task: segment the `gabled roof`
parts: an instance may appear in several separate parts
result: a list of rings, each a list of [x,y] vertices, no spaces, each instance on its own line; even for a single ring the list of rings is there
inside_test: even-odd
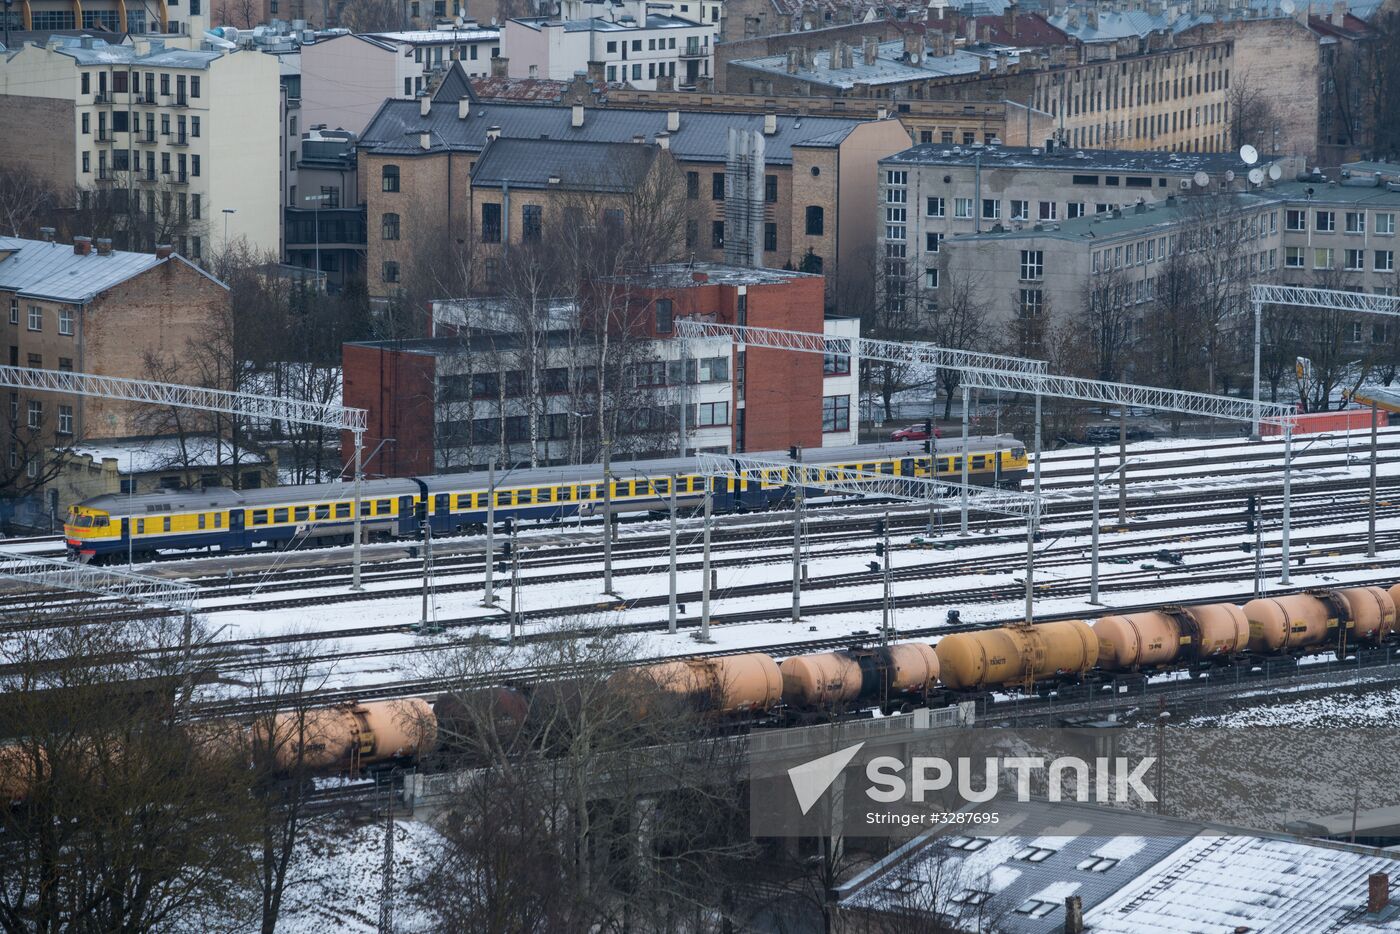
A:
[[[219,281],[178,255],[164,258],[145,253],[114,251],[107,255],[98,255],[95,249],[87,255],[76,255],[71,244],[0,237],[0,290],[14,292],[23,297],[71,303],[87,303],[106,291],[158,266],[174,261],[186,265],[223,287]]]
[[[991,28],[990,39],[992,43],[1016,47],[1033,47],[1066,45],[1070,43],[1069,36],[1042,17],[1027,13],[1015,13],[1013,29],[1008,29],[1004,16],[979,16],[975,19],[978,37],[982,37],[984,29]]]
[[[620,192],[632,190],[656,158],[659,146],[627,143],[502,138],[492,142],[477,161],[472,174],[473,185],[480,186],[544,189],[553,188],[601,192]],[[558,178],[558,183],[551,183],[550,178]]]
[[[471,82],[460,61],[453,61],[432,96],[433,101],[445,101],[455,103],[464,96],[475,102],[476,98]]]

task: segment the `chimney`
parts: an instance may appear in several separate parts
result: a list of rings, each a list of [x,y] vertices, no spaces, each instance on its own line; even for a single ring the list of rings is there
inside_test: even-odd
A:
[[[990,73],[990,62],[988,58],[984,56],[979,56],[979,74],[984,76]]]
[[[162,259],[169,258],[173,252],[173,248],[171,244],[156,244],[155,249],[155,256]]]
[[[420,111],[420,117],[429,117],[431,110],[431,98],[425,94],[419,97]]]
[[[459,99],[458,106],[458,119],[466,119],[470,113],[470,98],[464,96]]]
[[[777,130],[777,118],[776,114],[770,113],[764,114],[763,125],[763,135],[770,136],[776,134]]]
[[[590,61],[586,63],[586,79],[591,84],[600,84],[605,83],[605,63],[602,61]]]
[[[1091,29],[1097,30],[1099,25],[1099,19],[1097,6],[1091,4],[1086,11],[1086,25]]]
[[[1083,934],[1084,928],[1082,901],[1081,896],[1074,895],[1065,897],[1065,913],[1064,934]]]
[[[113,251],[111,238],[98,238],[96,241],[96,251],[98,256],[110,256]]]
[[[584,126],[585,116],[585,110],[582,103],[573,103],[571,110],[571,127],[576,129]]]
[[[878,38],[874,36],[865,36],[863,39],[863,63],[868,66],[875,65],[878,59]]]
[[[669,150],[669,134],[662,132],[664,133],[658,133],[654,138],[654,142],[661,150]]]
[[[666,119],[666,132],[671,133],[679,132],[680,124],[680,111],[668,111]]]
[[[507,78],[509,58],[500,56],[493,56],[490,61],[491,67],[491,77],[496,78]]]
[[[1013,40],[1017,35],[1017,26],[1016,5],[1010,2],[1003,11],[1003,29]]]
[[[41,240],[52,243],[55,239],[56,229],[52,227],[40,227]]]
[[[84,256],[89,255],[92,251],[92,238],[84,236],[78,236],[73,239],[74,255]]]
[[[990,44],[992,40],[992,27],[988,25],[981,26],[981,41],[985,44]]]
[[[1378,914],[1387,907],[1389,899],[1389,884],[1388,873],[1378,872],[1370,875],[1368,880],[1367,914]]]
[[[903,50],[906,56],[912,61],[918,61],[914,57],[922,53],[924,48],[923,37],[911,28],[903,34]]]
[[[877,120],[885,120],[888,116],[888,111],[886,107],[882,106],[877,108]]]
[[[1332,10],[1331,19],[1331,25],[1338,28],[1343,27],[1347,10],[1347,5],[1345,0],[1335,0]]]
[[[432,142],[431,133],[427,130],[421,130],[419,133],[419,140],[420,148],[426,151],[431,149]]]
[[[488,127],[486,135],[488,141],[499,139],[501,132],[501,128],[497,125]]]
[[[787,49],[786,68],[787,74],[796,74],[799,68],[800,54],[800,49],[793,47]]]

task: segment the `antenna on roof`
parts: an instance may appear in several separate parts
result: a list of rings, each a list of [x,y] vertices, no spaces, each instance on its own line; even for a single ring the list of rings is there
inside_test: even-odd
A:
[[[1249,144],[1244,144],[1239,151],[1239,157],[1244,164],[1252,166],[1258,161],[1259,155],[1257,149],[1253,146]]]
[[[1255,167],[1250,169],[1248,176],[1249,181],[1255,185],[1261,184],[1264,178],[1264,172],[1260,167]]]
[[[1276,163],[1274,163],[1269,166],[1268,173],[1270,179],[1276,181],[1281,178],[1282,172],[1281,167]]]
[[[1209,177],[1207,173],[1203,171],[1198,171],[1193,175],[1193,180],[1196,186],[1201,187],[1205,187],[1209,185]]]

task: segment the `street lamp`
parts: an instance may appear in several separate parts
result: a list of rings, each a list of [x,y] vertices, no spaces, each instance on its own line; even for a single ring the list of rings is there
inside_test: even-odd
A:
[[[228,225],[229,217],[236,213],[236,209],[229,208],[225,208],[221,210],[224,217],[224,250],[228,251]]]
[[[315,267],[319,279],[321,273],[320,264],[319,229],[319,211],[321,203],[327,200],[331,197],[329,193],[320,193],[322,194],[307,195],[302,200],[315,203],[314,213],[315,238]]]

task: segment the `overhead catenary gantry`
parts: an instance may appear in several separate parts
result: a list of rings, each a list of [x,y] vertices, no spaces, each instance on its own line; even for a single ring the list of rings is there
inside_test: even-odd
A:
[[[42,392],[52,392],[188,409],[251,419],[277,420],[323,427],[352,433],[354,442],[354,475],[353,586],[357,591],[361,585],[361,487],[363,480],[363,443],[367,422],[366,410],[331,402],[322,402],[153,381],[73,372],[0,366],[0,386]]]
[[[110,568],[96,567],[9,551],[0,550],[0,580],[14,581],[39,590],[57,590],[80,594],[96,594],[113,601],[187,613],[192,612],[198,588],[190,584]],[[12,602],[8,608],[12,611],[16,608]]]

